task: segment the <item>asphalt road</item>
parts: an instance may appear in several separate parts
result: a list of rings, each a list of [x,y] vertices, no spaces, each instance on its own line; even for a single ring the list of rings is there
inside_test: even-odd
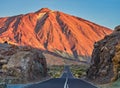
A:
[[[69,68],[69,66],[65,66],[63,74],[62,73],[61,78],[56,78],[52,79],[39,83],[35,84],[25,87],[26,88],[98,88],[93,85],[87,82],[80,79],[78,79],[74,78]]]

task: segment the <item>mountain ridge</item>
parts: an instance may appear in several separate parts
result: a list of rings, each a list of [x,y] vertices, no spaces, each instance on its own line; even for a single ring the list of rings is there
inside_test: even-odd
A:
[[[67,14],[59,11],[54,11],[47,8],[41,8],[43,9],[31,13],[8,17],[0,18],[0,42],[8,41],[19,45],[27,45],[44,50],[46,50],[54,52],[54,50],[58,50],[72,54],[77,55],[86,55],[90,56],[92,52],[94,42],[95,42],[101,39],[106,35],[110,34],[113,31],[108,28],[104,27],[84,19]]]

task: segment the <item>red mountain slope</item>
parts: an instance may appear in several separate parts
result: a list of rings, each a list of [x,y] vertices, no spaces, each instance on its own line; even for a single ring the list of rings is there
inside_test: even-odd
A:
[[[36,12],[23,15],[21,15],[9,17],[0,18],[0,42],[2,42],[7,41],[11,43],[15,43],[21,45],[27,45],[41,49],[46,50],[52,51],[56,50],[60,50],[65,52],[70,53],[81,55],[91,55],[93,48],[93,43],[101,39],[106,35],[111,33],[113,31],[107,28],[96,24],[86,20],[70,15],[57,11],[53,11],[46,8],[44,8],[40,10]]]

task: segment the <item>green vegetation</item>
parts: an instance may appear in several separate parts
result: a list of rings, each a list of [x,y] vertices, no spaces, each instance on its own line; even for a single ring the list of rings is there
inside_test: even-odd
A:
[[[74,77],[79,78],[86,76],[86,71],[88,67],[87,65],[71,65],[70,68],[71,72],[73,73]],[[52,78],[59,78],[61,75],[64,69],[64,66],[60,65],[62,66],[52,66],[48,67],[48,75]]]
[[[112,86],[108,88],[120,88],[120,79],[119,79],[111,85]]]
[[[59,78],[61,75],[63,71],[64,67],[65,66],[60,65],[62,66],[52,66],[48,67],[48,75],[52,78]]]
[[[0,84],[0,88],[5,88],[5,85],[4,84]]]
[[[86,65],[73,65],[70,67],[72,74],[73,72],[74,77],[79,78],[85,77],[86,76],[86,72],[88,68],[88,66]]]
[[[102,85],[98,88],[120,88],[120,80],[119,78],[116,82],[106,85]]]
[[[0,78],[0,88],[6,88],[5,80]]]

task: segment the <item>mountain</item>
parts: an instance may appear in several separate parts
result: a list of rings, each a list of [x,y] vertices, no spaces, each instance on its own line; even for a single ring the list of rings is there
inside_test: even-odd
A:
[[[92,59],[91,63],[92,63],[89,69],[88,70],[87,75],[88,79],[89,79],[101,84],[108,83],[112,82],[116,80],[120,77],[120,26],[117,26],[113,32],[113,33],[107,36],[103,39],[102,40],[95,43],[94,45],[94,49],[92,55]]]
[[[16,15],[18,16],[4,17],[0,18],[0,42],[2,43],[6,41],[9,43],[15,44],[18,45],[24,45],[31,46],[35,48],[38,48],[42,50],[47,50],[52,52],[59,51],[65,52],[71,54],[72,54],[77,57],[79,55],[85,55],[90,56],[92,52],[94,42],[95,42],[101,39],[106,35],[110,34],[113,31],[108,28],[104,27],[89,21],[85,20],[81,18],[66,14],[62,12],[58,11],[54,11],[47,8],[42,8],[42,9],[36,12],[26,14]]]

